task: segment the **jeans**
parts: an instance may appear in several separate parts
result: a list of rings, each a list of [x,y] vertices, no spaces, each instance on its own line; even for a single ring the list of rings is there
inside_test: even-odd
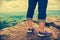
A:
[[[38,21],[41,22],[45,22],[46,20],[46,15],[47,17],[46,12],[46,10],[48,2],[48,0],[28,0],[28,8],[27,15],[26,16],[27,20],[32,20],[34,14],[34,10],[35,10],[37,2],[38,2]]]

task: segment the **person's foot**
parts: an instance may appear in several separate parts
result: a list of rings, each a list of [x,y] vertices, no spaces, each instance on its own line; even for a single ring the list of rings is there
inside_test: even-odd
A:
[[[48,37],[52,35],[52,33],[44,32],[39,32],[38,35],[38,37]]]
[[[29,28],[27,32],[29,34],[34,34],[34,28],[29,29],[31,28]]]
[[[38,35],[37,40],[51,40],[51,35],[53,34],[46,32],[39,32]]]

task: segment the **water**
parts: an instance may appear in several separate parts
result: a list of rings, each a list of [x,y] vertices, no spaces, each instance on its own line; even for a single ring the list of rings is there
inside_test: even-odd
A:
[[[27,12],[8,12],[10,13],[6,12],[0,12],[0,29],[7,28],[5,27],[10,27],[16,25],[20,22],[26,18],[26,16]],[[48,18],[49,17],[56,16],[59,18],[60,18],[60,10],[48,10],[47,13]],[[35,11],[34,17],[37,18],[38,14],[38,11]]]
[[[46,12],[48,17],[57,16],[59,19],[60,17],[60,10],[47,10],[47,12]],[[37,17],[38,16],[38,12],[36,10],[34,17]]]
[[[11,13],[5,12],[7,13],[3,12],[1,14],[0,12],[0,17],[5,16],[15,16],[13,15],[22,16],[20,15],[25,16],[26,16],[26,13],[28,12],[9,12]],[[60,10],[47,10],[47,16],[56,16],[60,17]],[[39,12],[35,11],[35,15],[34,15],[35,17],[38,13]]]
[[[54,16],[58,16],[56,17],[60,18],[60,10],[48,10],[47,12],[47,16],[51,16],[49,17]]]

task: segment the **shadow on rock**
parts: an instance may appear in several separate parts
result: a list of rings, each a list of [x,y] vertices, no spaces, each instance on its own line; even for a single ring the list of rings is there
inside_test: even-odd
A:
[[[0,35],[0,40],[8,40],[6,39],[10,37],[7,35]]]

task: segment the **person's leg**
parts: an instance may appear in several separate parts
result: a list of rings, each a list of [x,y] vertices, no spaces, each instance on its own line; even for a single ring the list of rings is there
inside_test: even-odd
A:
[[[45,32],[45,27],[46,15],[46,11],[48,0],[38,0],[38,15],[39,27],[39,31],[41,32]]]
[[[29,28],[27,29],[32,29],[33,28],[32,21],[33,16],[34,12],[37,2],[37,0],[28,0],[28,9],[26,19],[27,17],[27,25]]]
[[[46,10],[48,2],[48,0],[38,0],[38,15],[39,27],[39,31],[38,36],[44,36],[42,37],[47,36],[51,36],[51,33],[48,33],[45,29],[46,16]]]
[[[34,30],[32,23],[32,19],[34,14],[34,12],[37,2],[37,0],[28,0],[28,9],[26,17],[27,18],[27,22],[28,32],[29,34],[33,34],[33,30]]]
[[[38,37],[42,38],[40,37],[47,37],[45,36],[49,37],[53,34],[47,32],[45,29],[46,16],[46,10],[48,2],[48,0],[38,0],[38,16],[39,26],[39,30]]]

